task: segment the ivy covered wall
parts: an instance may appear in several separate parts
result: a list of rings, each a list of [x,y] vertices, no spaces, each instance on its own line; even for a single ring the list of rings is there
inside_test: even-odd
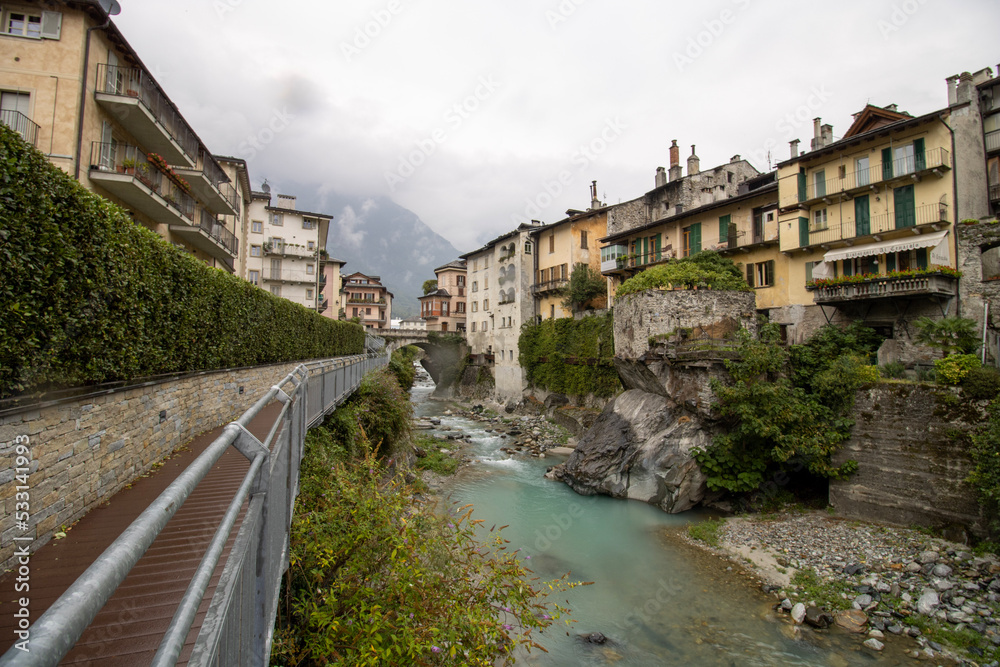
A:
[[[622,390],[614,364],[613,315],[609,313],[602,316],[589,316],[578,320],[569,318],[548,319],[538,324],[527,324],[522,327],[519,342],[519,363],[525,369],[529,385],[572,396],[585,396],[591,394],[598,397],[609,397]]]

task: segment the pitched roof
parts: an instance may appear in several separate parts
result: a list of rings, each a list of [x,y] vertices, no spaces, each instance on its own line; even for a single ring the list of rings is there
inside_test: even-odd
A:
[[[846,139],[893,123],[897,121],[912,118],[911,114],[898,112],[891,108],[883,108],[869,104],[861,111],[853,114],[854,120],[842,139]]]

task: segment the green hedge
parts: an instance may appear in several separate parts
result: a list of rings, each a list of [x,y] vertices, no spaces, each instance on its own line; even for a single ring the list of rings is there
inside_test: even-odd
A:
[[[602,316],[585,317],[579,320],[567,318],[545,320],[539,324],[526,324],[522,328],[519,340],[520,365],[526,370],[529,384],[551,391],[576,396],[592,394],[601,397],[610,397],[622,389],[614,364],[613,317],[610,313]],[[595,365],[567,363],[567,358],[579,362],[597,360]]]
[[[160,374],[256,365],[359,353],[363,351],[365,335],[361,326],[329,320],[299,305],[274,296],[230,274],[203,264],[136,223],[120,208],[86,190],[8,128],[0,124],[0,363],[0,398],[35,390],[130,379]]]

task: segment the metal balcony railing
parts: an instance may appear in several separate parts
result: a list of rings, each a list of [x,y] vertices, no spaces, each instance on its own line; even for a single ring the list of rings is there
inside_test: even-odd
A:
[[[18,111],[12,110],[0,110],[0,123],[6,125],[19,134],[22,138],[33,146],[37,146],[37,136],[40,126],[25,115]]]
[[[532,294],[542,294],[557,291],[565,288],[568,284],[570,280],[561,278],[537,283],[531,287]],[[500,300],[499,304],[503,305],[509,301]]]
[[[989,197],[992,202],[1000,201],[1000,184],[991,184],[989,187]]]
[[[985,144],[987,152],[1000,151],[1000,130],[985,133]]]
[[[135,146],[116,142],[92,142],[91,170],[115,172],[130,175],[144,184],[190,221],[194,221],[196,203],[193,197],[183,189],[155,165],[148,160],[146,155]]]
[[[895,230],[936,223],[947,223],[949,219],[949,206],[944,203],[922,205],[915,208],[912,212],[898,216],[895,210],[872,215],[868,223],[859,226],[856,220],[850,219],[844,220],[840,223],[817,227],[811,223],[808,239],[809,246],[879,234]]]
[[[918,276],[894,278],[874,276],[870,279],[859,282],[853,282],[815,288],[813,296],[815,303],[832,303],[907,296],[953,296],[957,294],[957,277],[940,274],[928,274]]]
[[[229,252],[234,256],[238,254],[238,238],[230,231],[213,215],[202,209],[200,219],[200,228],[212,238],[217,241]]]
[[[262,279],[274,282],[280,281],[283,282],[294,282],[315,284],[317,277],[315,273],[309,273],[305,271],[285,269],[278,269],[264,268],[262,271]]]
[[[195,134],[184,119],[173,107],[166,96],[144,70],[137,68],[99,64],[96,92],[125,97],[135,97],[140,101],[164,129],[193,161],[198,157],[198,141]]]

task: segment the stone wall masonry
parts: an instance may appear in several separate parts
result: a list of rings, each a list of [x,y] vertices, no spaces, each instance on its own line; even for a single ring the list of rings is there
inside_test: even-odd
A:
[[[959,282],[959,291],[962,316],[976,320],[979,325],[983,325],[984,305],[989,304],[989,328],[992,335],[989,347],[990,355],[999,358],[996,333],[1000,328],[1000,224],[979,223],[979,224],[958,224],[955,229],[958,239],[958,268],[963,274]]]
[[[740,327],[755,333],[757,328],[755,296],[753,292],[710,290],[675,290],[669,291],[647,290],[620,298],[616,303],[614,317],[615,356],[627,359],[638,359],[649,351],[649,340],[652,336],[673,334],[680,329],[699,329],[713,338],[722,338],[733,333]]]
[[[607,234],[611,235],[643,226],[650,222],[648,210],[644,197],[636,199],[610,207],[608,211],[607,224]]]
[[[61,526],[68,526],[105,501],[197,435],[235,419],[299,364],[292,363],[206,373],[155,382],[64,401],[47,407],[28,409],[0,418],[0,505],[4,509],[0,523],[0,565],[8,568],[14,548],[13,536],[32,536],[31,552],[44,545]],[[21,436],[28,436],[31,459],[26,487],[30,506],[27,532],[18,527],[15,520],[18,499],[16,495],[16,444]]]
[[[984,528],[974,490],[965,481],[972,469],[967,440],[961,436],[982,419],[982,411],[954,390],[914,384],[892,384],[879,386],[858,392],[854,412],[855,424],[850,439],[835,456],[836,465],[852,459],[858,462],[858,471],[848,479],[830,482],[829,501],[839,515],[847,518],[910,525],[941,527],[957,524],[981,535]]]

